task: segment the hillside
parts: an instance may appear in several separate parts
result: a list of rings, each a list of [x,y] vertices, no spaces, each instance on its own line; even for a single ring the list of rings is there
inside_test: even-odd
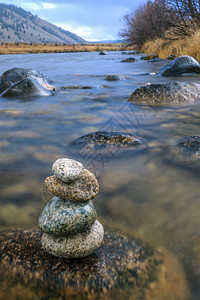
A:
[[[33,15],[25,10],[14,5],[0,4],[0,42],[9,42],[32,43],[71,43],[86,43],[86,41],[80,37],[68,31],[62,29],[38,17]]]

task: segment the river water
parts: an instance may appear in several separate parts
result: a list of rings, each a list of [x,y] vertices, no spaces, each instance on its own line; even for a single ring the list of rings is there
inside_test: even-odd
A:
[[[0,229],[29,228],[37,225],[37,218],[50,196],[43,186],[44,179],[52,174],[51,165],[58,157],[71,157],[80,161],[97,176],[100,184],[100,192],[94,201],[99,219],[103,224],[113,228],[118,228],[126,234],[135,234],[156,247],[163,247],[172,253],[183,266],[189,283],[192,299],[198,299],[200,258],[194,255],[193,246],[200,250],[200,210],[199,161],[188,161],[171,154],[180,138],[200,134],[200,103],[190,104],[152,105],[153,106],[137,105],[127,102],[128,97],[137,87],[149,84],[173,81],[199,81],[200,77],[196,75],[176,78],[162,78],[155,74],[166,62],[149,62],[140,60],[140,55],[133,55],[138,60],[134,63],[122,63],[121,60],[130,57],[119,52],[109,52],[104,56],[95,53],[86,53],[7,55],[0,56],[0,74],[13,67],[31,68],[41,72],[54,82],[59,89],[53,96],[25,99],[0,99],[0,168],[1,172],[0,189]],[[121,150],[102,156],[93,149],[74,149],[71,144],[73,140],[83,135],[97,130],[110,131],[121,131],[137,135],[145,140],[144,146],[125,154]],[[105,76],[114,74],[122,77],[120,81],[106,81]],[[60,89],[63,85],[66,89]]]

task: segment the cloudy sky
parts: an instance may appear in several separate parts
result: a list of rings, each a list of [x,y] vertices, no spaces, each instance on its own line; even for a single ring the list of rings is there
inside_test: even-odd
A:
[[[0,0],[0,3],[14,4],[23,8],[29,11],[33,14],[62,28],[70,31],[89,41],[106,40],[114,40],[118,38],[117,34],[122,26],[122,20],[123,15],[138,7],[139,4],[147,1],[145,0],[70,0],[23,0],[25,1],[17,0]]]

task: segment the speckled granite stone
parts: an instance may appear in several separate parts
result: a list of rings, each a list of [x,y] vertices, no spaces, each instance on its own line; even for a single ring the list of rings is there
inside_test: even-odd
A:
[[[104,234],[104,229],[100,222],[96,220],[89,231],[87,232],[78,233],[73,236],[67,237],[44,233],[41,240],[42,246],[45,251],[50,254],[57,257],[73,258],[77,258],[86,257],[94,252],[98,248],[99,248],[102,242]]]
[[[82,232],[89,229],[96,220],[96,213],[95,209],[91,200],[88,202],[73,202],[68,200],[64,200],[60,198],[55,196],[48,203],[45,207],[40,216],[38,222],[39,227],[43,232],[52,234],[61,235],[68,235],[79,232]]]
[[[92,173],[85,169],[81,177],[77,180],[73,182],[69,183],[65,183],[59,179],[57,179],[55,175],[50,177],[46,178],[45,183],[46,188],[54,195],[59,197],[63,199],[67,199],[76,202],[83,201],[87,201],[94,198],[97,194],[99,190],[99,186],[96,177]]]
[[[75,160],[66,158],[60,158],[53,163],[52,170],[58,179],[59,179],[67,183],[70,182],[74,181],[80,177],[83,173],[84,169],[83,164]]]
[[[141,240],[124,236],[115,232],[106,230],[102,244],[92,255],[82,259],[71,259],[54,257],[45,252],[41,247],[41,239],[42,231],[35,229],[10,231],[0,233],[0,283],[1,299],[49,299],[54,300],[63,299],[100,300],[111,300],[115,299],[120,300],[159,300],[163,299],[172,300],[189,300],[187,281],[182,267],[172,254],[151,248]]]

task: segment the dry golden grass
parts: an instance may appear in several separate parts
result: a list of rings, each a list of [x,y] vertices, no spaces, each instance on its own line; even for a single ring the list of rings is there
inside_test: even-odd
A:
[[[101,43],[97,44],[93,43],[89,44],[49,44],[23,43],[1,43],[0,46],[0,54],[17,54],[38,53],[56,53],[77,52],[85,52],[106,51],[115,51],[134,50],[133,46],[132,46],[125,44],[120,44],[104,43],[106,44]]]
[[[149,53],[154,52],[158,54],[160,58],[167,58],[167,56],[173,54],[177,56],[184,55],[188,55],[192,56],[198,60],[199,62],[200,60],[200,30],[198,30],[190,37],[186,37],[185,39],[181,39],[173,41],[168,40],[164,39],[157,39],[153,41],[146,42],[142,48],[142,52]]]

